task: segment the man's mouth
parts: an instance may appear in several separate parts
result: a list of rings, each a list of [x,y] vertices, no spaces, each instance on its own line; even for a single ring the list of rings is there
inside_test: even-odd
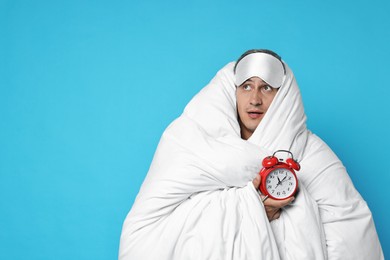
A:
[[[262,117],[263,113],[264,112],[256,111],[249,111],[248,114],[250,118],[255,119]]]

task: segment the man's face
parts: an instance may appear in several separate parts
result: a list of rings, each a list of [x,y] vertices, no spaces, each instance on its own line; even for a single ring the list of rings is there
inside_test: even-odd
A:
[[[271,87],[261,79],[258,77],[251,77],[242,84],[238,86],[236,91],[237,107],[238,114],[241,131],[241,137],[246,140],[251,136],[261,121],[267,111],[277,92],[277,89]]]

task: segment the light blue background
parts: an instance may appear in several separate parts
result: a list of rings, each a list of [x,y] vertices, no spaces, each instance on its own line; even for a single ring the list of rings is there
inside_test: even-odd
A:
[[[328,143],[345,164],[354,183],[371,208],[385,255],[390,256],[389,191],[389,102],[390,18],[390,1],[155,1],[40,1],[0,0],[0,259],[116,259],[122,223],[130,208],[147,171],[162,132],[169,123],[180,114],[187,103],[227,62],[234,60],[245,50],[253,48],[268,48],[278,52],[294,71],[301,89],[310,128]]]

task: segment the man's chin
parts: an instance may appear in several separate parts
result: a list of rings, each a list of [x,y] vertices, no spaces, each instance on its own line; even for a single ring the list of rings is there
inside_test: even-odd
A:
[[[253,131],[257,128],[261,121],[261,119],[256,119],[258,120],[253,120],[249,123],[251,124],[248,124],[248,129],[252,131]]]
[[[248,132],[252,133],[255,132],[255,131],[258,126],[258,124],[254,124],[256,125],[251,125],[247,128]]]

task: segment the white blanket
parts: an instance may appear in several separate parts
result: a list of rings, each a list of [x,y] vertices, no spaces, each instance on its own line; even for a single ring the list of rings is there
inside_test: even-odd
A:
[[[218,72],[216,76],[187,106],[183,114],[167,128],[161,139],[149,171],[134,204],[125,221],[121,237],[119,259],[143,260],[148,259],[170,260],[207,259],[359,259],[383,259],[383,255],[369,208],[354,187],[341,162],[322,140],[306,129],[306,120],[299,90],[292,72],[287,66],[287,77],[263,119],[250,139],[246,141],[240,138],[240,130],[237,120],[233,67],[235,63],[230,63]],[[282,210],[280,218],[270,223],[267,218],[264,207],[252,183],[261,166],[262,159],[278,149],[291,150],[302,166],[298,174],[300,190],[293,203]]]

